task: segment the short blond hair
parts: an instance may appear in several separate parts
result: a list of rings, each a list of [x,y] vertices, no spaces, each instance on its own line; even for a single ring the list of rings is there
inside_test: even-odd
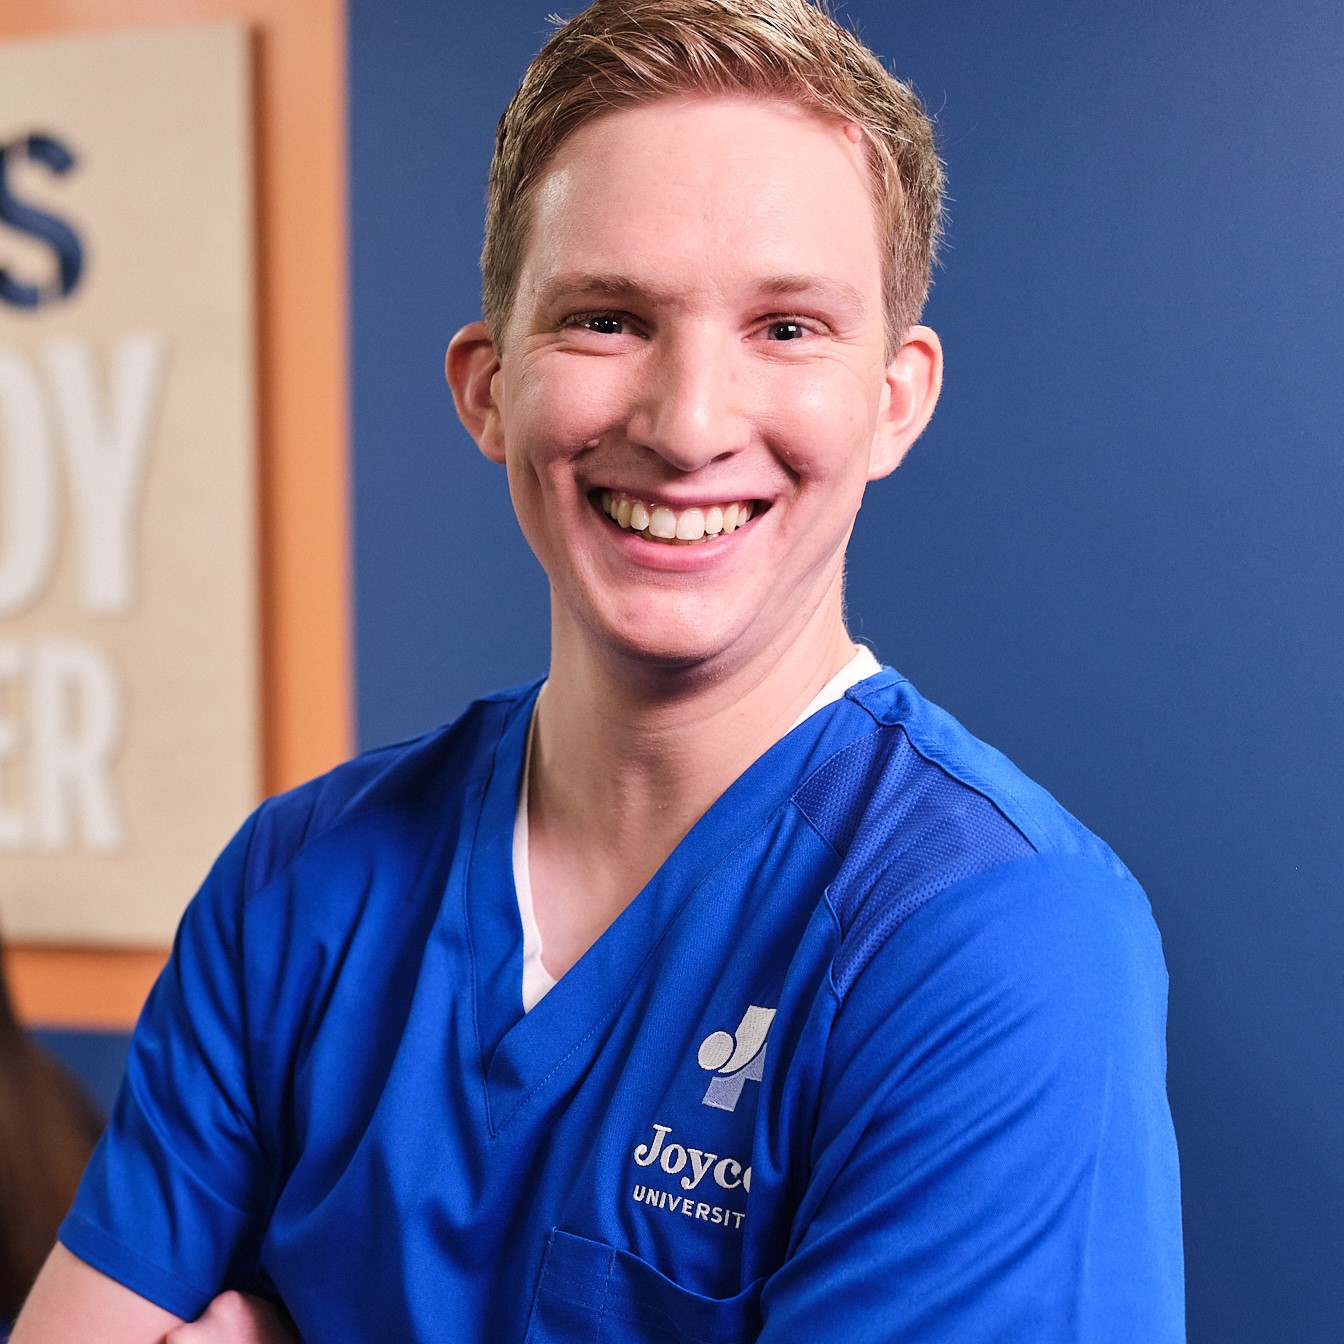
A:
[[[927,295],[942,226],[944,177],[930,120],[913,88],[891,75],[854,33],[836,23],[821,0],[599,0],[560,26],[536,57],[499,122],[488,187],[485,241],[482,258],[484,319],[498,342],[510,318],[531,223],[534,190],[560,144],[586,123],[608,112],[682,94],[745,95],[789,103],[828,119],[856,124],[864,133],[882,253],[887,342],[892,351],[920,314]]]

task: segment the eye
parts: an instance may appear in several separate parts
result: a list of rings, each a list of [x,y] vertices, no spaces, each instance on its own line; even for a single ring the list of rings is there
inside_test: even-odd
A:
[[[765,329],[768,340],[779,342],[796,341],[805,337],[808,333],[808,329],[798,320],[788,318],[772,319],[767,325]]]
[[[565,319],[564,325],[589,331],[599,335],[614,336],[623,334],[628,329],[628,320],[626,314],[610,311],[573,314]]]

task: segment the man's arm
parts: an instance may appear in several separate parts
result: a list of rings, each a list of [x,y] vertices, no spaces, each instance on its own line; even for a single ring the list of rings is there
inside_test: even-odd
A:
[[[296,1344],[275,1308],[258,1298],[231,1291],[216,1298],[198,1321],[186,1323],[89,1266],[58,1244],[45,1264],[16,1325],[10,1344],[143,1344]]]
[[[1039,856],[1015,862],[935,896],[895,930],[852,983],[836,1017],[807,1180],[785,1262],[764,1285],[762,1344],[821,1338],[876,1344],[899,1338],[935,1344],[1006,1340],[1046,1344],[1175,1344],[1184,1339],[1178,1178],[1164,1083],[1165,973],[1145,900],[1135,885],[1087,859]]]
[[[83,1262],[58,1244],[49,1256],[18,1319],[10,1344],[158,1344],[183,1321]]]
[[[183,917],[169,962],[149,996],[134,1033],[125,1076],[107,1128],[86,1169],[73,1206],[59,1232],[60,1243],[73,1256],[171,1314],[156,1318],[165,1331],[178,1321],[196,1319],[226,1286],[243,1286],[263,1232],[271,1169],[258,1114],[248,1036],[242,926],[248,893],[247,858],[255,817],[227,847]],[[74,1288],[62,1274],[56,1286]],[[98,1332],[91,1339],[114,1338]]]

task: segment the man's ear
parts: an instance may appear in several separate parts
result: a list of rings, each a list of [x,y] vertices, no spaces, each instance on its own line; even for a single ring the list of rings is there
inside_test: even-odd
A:
[[[451,340],[445,360],[445,372],[460,420],[487,459],[502,464],[505,460],[501,418],[495,396],[494,378],[500,367],[500,358],[484,322],[478,321],[464,326]]]
[[[878,423],[873,440],[867,479],[872,482],[888,475],[897,467],[931,418],[941,389],[943,362],[941,343],[935,332],[925,326],[912,326],[887,369]]]

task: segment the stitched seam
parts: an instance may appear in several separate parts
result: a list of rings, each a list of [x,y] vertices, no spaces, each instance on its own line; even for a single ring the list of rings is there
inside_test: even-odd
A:
[[[616,1259],[616,1252],[614,1248],[608,1248],[606,1273],[603,1282],[602,1296],[599,1305],[594,1340],[594,1344],[600,1344],[610,1291],[611,1281],[614,1271]]]
[[[498,1132],[492,1116],[485,1053],[481,1038],[478,992],[479,977],[476,952],[469,910],[472,863],[485,807],[485,790],[483,786],[477,808],[476,823],[472,828],[463,866],[459,869],[463,875],[461,885],[461,920],[468,953],[470,976],[470,999],[473,1036],[476,1042],[481,1092],[488,1134],[493,1138]]]
[[[291,868],[304,851],[346,823],[354,810],[354,805],[388,772],[401,750],[445,732],[446,725],[361,754],[353,761],[365,761],[385,755],[390,758],[388,766],[362,783],[345,801],[331,818],[316,832],[311,831],[312,817],[318,802],[318,795],[314,796],[305,819],[302,837],[285,858],[265,874],[265,879],[255,885],[251,896],[260,895]],[[509,712],[523,696],[531,691],[533,683],[482,698],[481,703],[496,708],[503,718],[488,767],[461,777],[459,783],[465,787],[488,780],[494,772],[498,746]],[[381,804],[371,811],[361,812],[361,816],[398,815],[398,810],[393,804]],[[277,799],[269,799],[259,807],[254,815],[260,819]]]
[[[843,857],[832,841],[825,835],[803,805],[799,801],[795,795],[790,797],[788,801],[802,819],[817,837],[837,859],[843,862]]]
[[[94,1244],[93,1254],[113,1248],[120,1254],[196,1297],[208,1300],[212,1293],[186,1280],[148,1257],[121,1238],[108,1233],[103,1227],[78,1214],[70,1214],[69,1221],[73,1228],[89,1235]]]
[[[604,1012],[523,1096],[500,1122],[499,1129],[503,1129],[511,1120],[565,1065],[572,1055],[576,1053],[628,999],[631,988],[637,981],[689,904],[733,856],[753,841],[758,833],[754,833],[741,840],[738,846],[721,857],[689,892],[668,919],[662,932],[650,947]],[[770,816],[765,824],[774,819],[792,799],[787,799]]]
[[[969,763],[961,763],[958,770],[954,770],[914,740],[907,723],[901,721],[895,725],[902,734],[912,750],[930,765],[946,776],[984,799],[1022,839],[1034,852],[1041,853],[1041,847],[988,791],[988,785]],[[996,790],[1024,815],[1030,810],[1010,782],[1005,779]]]
[[[533,1086],[525,1093],[492,1130],[492,1136],[497,1136],[519,1111],[528,1104],[607,1021],[627,999],[631,989],[641,976],[688,905],[733,856],[754,841],[759,832],[770,824],[791,804],[799,814],[806,818],[808,814],[797,801],[797,795],[822,770],[844,752],[884,730],[879,726],[872,731],[839,747],[813,770],[807,777],[763,822],[758,830],[746,836],[730,851],[722,856],[690,891],[669,917],[661,933],[621,987],[621,992],[610,1002],[609,1006]],[[817,831],[818,836],[834,852],[834,847]],[[815,832],[816,828],[808,817],[809,824]]]

